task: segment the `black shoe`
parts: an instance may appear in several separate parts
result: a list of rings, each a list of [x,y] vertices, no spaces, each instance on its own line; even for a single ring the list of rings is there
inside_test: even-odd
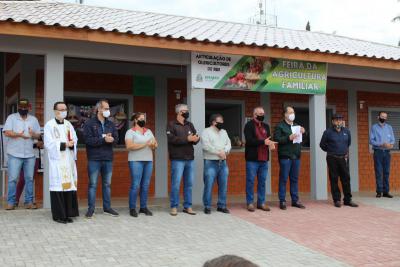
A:
[[[58,219],[53,219],[55,222],[63,224],[67,224],[67,221],[66,220]]]
[[[73,223],[73,220],[71,218],[67,218],[64,220],[68,223]]]
[[[292,207],[296,207],[301,209],[305,209],[305,207],[302,203],[298,202],[294,203],[292,203]]]
[[[281,210],[286,210],[287,209],[286,202],[280,202],[279,206]]]
[[[217,211],[220,212],[224,213],[229,214],[230,212],[226,207],[224,208],[219,207],[218,206]]]
[[[340,208],[341,206],[341,202],[339,201],[335,201],[334,204],[335,207]]]
[[[130,209],[130,216],[134,217],[138,217],[138,214],[135,209]]]
[[[113,217],[117,217],[119,216],[118,212],[117,212],[111,208],[107,210],[104,210],[104,214],[105,214],[109,215]]]
[[[204,208],[204,213],[209,215],[210,213],[211,215],[211,209],[207,208]]]
[[[358,204],[357,204],[352,201],[348,202],[344,202],[344,205],[347,206],[354,207],[358,207]]]
[[[147,216],[153,216],[152,212],[146,207],[147,208],[140,208],[139,213],[143,213]]]
[[[392,195],[388,193],[383,193],[383,197],[389,198],[393,198],[393,195]]]
[[[86,214],[85,215],[86,218],[89,219],[93,218],[94,214],[94,210],[88,210]]]
[[[381,198],[382,197],[382,193],[377,193],[376,196],[376,198]]]

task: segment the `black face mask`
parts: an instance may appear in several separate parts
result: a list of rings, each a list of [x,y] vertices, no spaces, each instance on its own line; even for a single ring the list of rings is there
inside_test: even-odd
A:
[[[189,112],[184,112],[186,113],[182,113],[182,117],[186,119],[186,121],[189,117]]]
[[[18,113],[22,116],[26,116],[28,114],[28,110],[26,109],[18,109]]]
[[[137,123],[138,126],[143,127],[145,126],[146,122],[147,121],[142,120],[138,120]]]
[[[256,119],[261,122],[263,122],[265,117],[264,116],[264,115],[260,116],[256,116]]]
[[[215,126],[216,128],[220,130],[223,129],[224,129],[224,123],[221,123],[217,122]]]
[[[382,123],[382,124],[386,122],[386,119],[380,118],[379,119],[380,123]]]

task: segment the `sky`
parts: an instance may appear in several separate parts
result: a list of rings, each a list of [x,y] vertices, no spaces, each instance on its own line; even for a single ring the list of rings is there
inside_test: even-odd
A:
[[[309,20],[312,31],[330,33],[365,40],[397,46],[400,40],[400,21],[395,22],[391,20],[400,14],[400,1],[396,0],[267,0],[267,13],[277,15],[277,26],[282,28],[299,29],[304,29]],[[257,10],[258,0],[135,0],[84,0],[84,4],[135,10],[170,14],[213,19],[245,23],[249,23],[249,18],[253,17]],[[61,0],[65,2],[77,2],[74,0]]]

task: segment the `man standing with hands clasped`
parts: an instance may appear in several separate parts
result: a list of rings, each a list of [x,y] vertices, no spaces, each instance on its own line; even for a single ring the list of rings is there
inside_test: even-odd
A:
[[[88,197],[88,210],[86,214],[86,218],[92,218],[95,210],[96,195],[97,183],[99,174],[101,174],[102,180],[103,209],[105,214],[115,217],[120,215],[115,210],[111,208],[111,184],[113,160],[113,146],[118,143],[118,132],[113,122],[107,119],[110,115],[110,108],[107,100],[103,99],[98,101],[96,105],[96,109],[97,113],[95,117],[86,122],[84,126],[84,135],[88,160],[88,174],[89,178]]]
[[[14,210],[16,205],[16,185],[22,169],[24,172],[24,177],[26,185],[25,200],[25,209],[35,209],[37,208],[33,201],[33,186],[34,168],[36,160],[33,147],[34,143],[34,140],[40,138],[40,126],[38,120],[33,116],[29,114],[30,106],[28,99],[20,99],[18,102],[18,112],[8,116],[3,129],[4,135],[9,138],[7,143],[8,169],[8,193],[6,210]]]
[[[305,131],[304,128],[294,123],[295,117],[295,113],[293,107],[288,106],[285,107],[283,112],[284,118],[276,127],[274,133],[274,140],[278,142],[278,154],[280,170],[279,175],[279,193],[280,209],[286,210],[286,187],[288,176],[290,180],[290,191],[292,206],[303,209],[306,207],[303,204],[299,202],[298,189],[298,182],[300,166],[301,148],[301,144],[300,140],[302,135]]]
[[[276,142],[270,140],[271,138],[270,128],[268,124],[264,123],[265,113],[263,107],[256,107],[253,111],[253,119],[247,122],[244,129],[245,141],[246,139],[245,148],[246,170],[246,194],[247,210],[251,212],[255,212],[254,201],[254,183],[256,175],[258,180],[257,189],[257,209],[265,211],[270,211],[270,209],[265,202],[266,192],[266,181],[268,169],[269,151],[275,149]]]
[[[227,156],[231,149],[231,142],[227,133],[224,127],[224,122],[222,114],[213,114],[210,118],[210,126],[203,131],[202,136],[202,140],[204,160],[204,190],[203,194],[204,214],[211,214],[212,196],[212,190],[215,179],[218,185],[218,194],[217,211],[224,213],[230,213],[226,206],[227,181],[229,170],[226,162]]]
[[[183,212],[192,215],[196,215],[192,208],[192,187],[194,176],[194,150],[193,146],[197,144],[200,139],[193,124],[188,121],[189,115],[188,105],[184,104],[179,104],[175,106],[176,119],[168,123],[167,128],[168,147],[169,157],[171,161],[171,181],[170,204],[171,210],[170,215],[175,216],[178,214],[179,198],[179,190],[182,177],[183,177],[183,193],[184,197]]]
[[[395,141],[393,130],[391,125],[386,122],[388,115],[386,112],[380,111],[378,117],[378,122],[371,127],[370,134],[370,143],[373,147],[374,153],[374,165],[376,181],[376,198],[385,197],[390,198],[394,197],[389,193],[389,185],[390,165],[391,157],[390,150],[393,148]]]

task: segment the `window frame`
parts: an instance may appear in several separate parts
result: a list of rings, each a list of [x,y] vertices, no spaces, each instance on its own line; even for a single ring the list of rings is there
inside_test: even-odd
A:
[[[294,108],[294,109],[296,113],[296,108],[307,108],[309,111],[309,103],[305,102],[287,101],[288,102],[284,102],[282,107],[281,116],[282,117],[283,108],[286,106],[290,106]],[[326,109],[331,109],[334,115],[335,112],[336,114],[336,105],[331,104],[327,104],[326,107]],[[310,147],[305,147],[301,146],[301,151],[304,152],[310,152]]]
[[[223,104],[240,105],[241,109],[241,119],[240,117],[241,122],[239,131],[240,135],[240,139],[241,139],[243,143],[245,141],[244,134],[243,132],[246,121],[245,106],[245,101],[243,100],[228,99],[212,98],[206,98],[205,100],[205,104],[211,103],[212,104]],[[233,150],[241,150],[244,148],[238,147],[232,147]],[[206,127],[204,128],[208,127],[208,122],[204,122],[206,123]]]
[[[87,99],[94,99],[98,100],[103,99],[111,99],[128,101],[128,106],[126,111],[128,118],[128,130],[131,126],[131,122],[129,120],[130,116],[132,113],[134,109],[133,103],[134,99],[134,96],[130,94],[115,94],[107,93],[109,94],[98,93],[84,92],[68,91],[64,91],[64,100],[69,97],[77,97]],[[125,145],[118,145],[114,148],[116,151],[121,150],[125,150]],[[78,147],[78,150],[82,149],[86,149],[84,145]]]

